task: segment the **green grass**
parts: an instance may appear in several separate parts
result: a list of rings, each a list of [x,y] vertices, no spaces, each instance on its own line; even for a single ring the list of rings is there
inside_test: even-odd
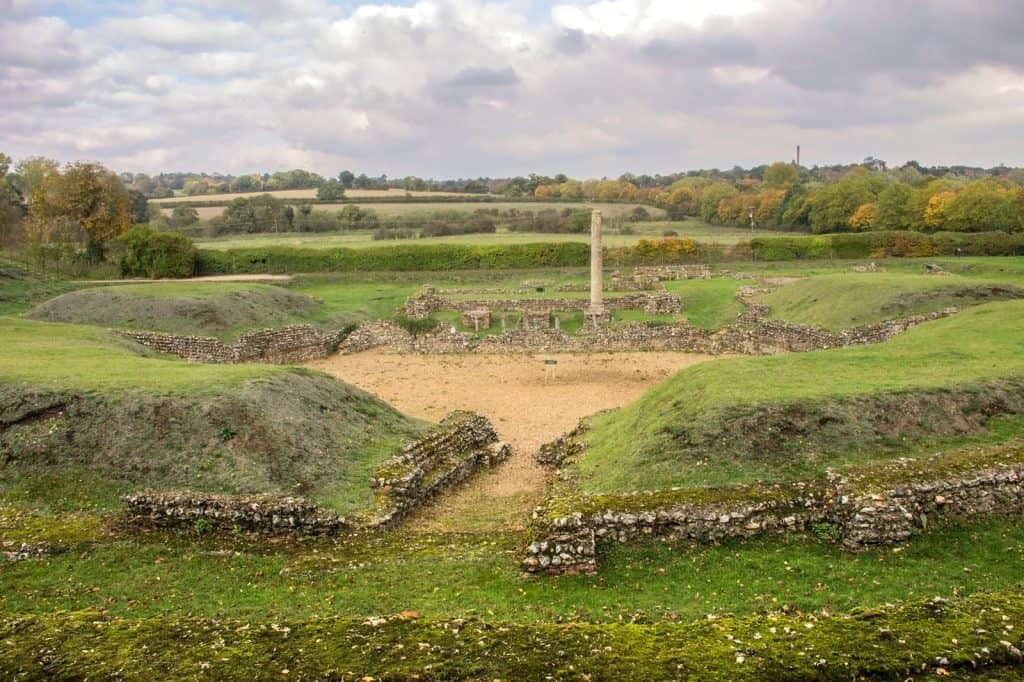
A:
[[[1024,558],[1024,526],[1018,517],[989,517],[954,526],[936,527],[899,548],[852,554],[810,536],[771,537],[699,547],[662,542],[603,546],[600,575],[524,581],[517,572],[524,538],[516,534],[431,535],[398,533],[330,541],[272,545],[183,536],[107,537],[84,550],[6,567],[0,580],[3,608],[7,613],[37,613],[92,608],[132,617],[197,615],[211,617],[273,618],[360,617],[415,610],[427,618],[481,617],[493,620],[530,623],[573,620],[596,622],[694,620],[709,614],[753,614],[791,609],[834,612],[898,601],[1024,587],[1020,566]],[[67,530],[82,538],[79,528]]]
[[[730,464],[717,471],[717,453],[710,453],[699,469],[679,462],[678,454],[684,445],[676,442],[671,432],[677,427],[698,425],[707,420],[726,420],[746,406],[812,402],[915,389],[942,389],[964,384],[1024,375],[1024,302],[1016,301],[974,307],[953,317],[919,326],[885,343],[827,351],[776,356],[717,360],[681,371],[623,409],[597,416],[585,440],[590,444],[578,465],[581,489],[587,492],[616,492],[654,489],[734,478],[743,468]],[[823,456],[816,466],[822,468],[830,463]]]
[[[669,281],[664,283],[668,291],[681,297],[683,304],[683,315],[690,324],[702,328],[715,330],[733,324],[736,318],[745,308],[735,297],[737,290],[747,282],[724,278],[717,278],[709,280],[691,280]]]
[[[470,244],[474,245],[534,243],[589,242],[589,234],[514,232],[501,228],[493,234],[475,234],[425,238],[411,240],[373,241],[373,230],[359,230],[340,233],[297,233],[232,235],[196,240],[200,248],[223,250],[234,248],[258,247],[283,245],[311,248],[349,247],[354,248],[400,244]],[[702,242],[730,245],[750,239],[752,235],[749,230],[709,225],[696,220],[682,222],[655,221],[630,224],[631,234],[623,234],[619,229],[605,229],[602,240],[605,247],[632,246],[642,239],[653,240],[662,239],[664,231],[671,230],[677,232],[680,238],[689,238]],[[757,231],[753,236],[774,236],[777,232]]]
[[[836,274],[813,277],[785,285],[762,297],[762,301],[771,307],[772,317],[813,325],[835,330],[939,310],[951,306],[962,307],[992,300],[1024,297],[1024,290],[1013,285],[963,277],[945,277],[922,274],[888,273],[864,273],[860,274]]]
[[[237,386],[249,379],[274,376],[285,369],[268,365],[204,365],[163,357],[144,357],[135,353],[110,332],[95,327],[0,318],[0,338],[4,339],[0,353],[0,382],[11,382],[52,389],[112,392],[140,389],[159,394],[212,393],[225,387]]]

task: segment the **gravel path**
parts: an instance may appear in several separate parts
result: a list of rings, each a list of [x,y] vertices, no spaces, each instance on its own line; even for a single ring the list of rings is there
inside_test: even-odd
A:
[[[573,428],[581,417],[628,403],[674,371],[712,358],[704,355],[680,353],[646,353],[519,355],[404,355],[373,351],[349,355],[338,355],[310,364],[376,395],[409,415],[435,421],[454,409],[469,409],[490,417],[502,439],[512,444],[515,452],[509,460],[494,471],[477,476],[469,484],[421,512],[410,525],[427,530],[479,530],[521,527],[531,509],[542,500],[547,482],[547,472],[535,463],[534,456],[540,445]],[[558,365],[544,365],[544,359],[556,360]]]

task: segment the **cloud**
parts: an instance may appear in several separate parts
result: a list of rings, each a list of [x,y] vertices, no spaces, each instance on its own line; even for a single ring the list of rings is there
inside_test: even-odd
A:
[[[322,0],[230,2],[223,0],[148,0],[138,3],[80,3],[73,21],[57,15],[60,4],[0,0],[0,74],[0,149],[18,157],[41,153],[64,160],[89,158],[122,170],[272,171],[301,164],[331,175],[346,167],[368,174],[454,176],[566,172],[581,177],[753,164],[790,157],[797,142],[811,164],[857,160],[871,154],[895,161],[912,158],[932,163],[1024,164],[1024,143],[1014,131],[1024,111],[1024,18],[1015,0],[820,1],[816,0],[604,0],[554,3],[546,17],[526,0],[415,0],[411,2],[333,3]]]

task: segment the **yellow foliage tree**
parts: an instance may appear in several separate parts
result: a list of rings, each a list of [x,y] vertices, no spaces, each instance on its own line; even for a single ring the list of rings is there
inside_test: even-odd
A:
[[[875,223],[878,207],[876,202],[871,202],[860,205],[854,212],[849,219],[849,225],[853,228],[859,230],[870,230]]]
[[[950,207],[956,198],[956,193],[952,191],[947,190],[938,192],[931,196],[925,209],[923,219],[924,226],[930,229],[940,229],[945,225],[947,213]]]

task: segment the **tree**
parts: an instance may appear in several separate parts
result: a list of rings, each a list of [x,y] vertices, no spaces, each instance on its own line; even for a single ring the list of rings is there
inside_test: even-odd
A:
[[[89,163],[76,163],[67,165],[63,173],[54,173],[46,176],[33,192],[30,207],[31,217],[37,233],[47,242],[55,241],[75,246],[84,246],[88,257],[93,261],[102,259],[104,245],[111,239],[127,231],[132,225],[131,201],[127,190],[117,175],[97,164]]]
[[[321,200],[336,200],[344,198],[345,194],[345,187],[339,180],[329,179],[324,182],[317,190],[317,198]]]
[[[121,255],[119,262],[122,276],[127,277],[168,278],[185,278],[194,275],[198,252],[190,239],[181,234],[156,232],[147,227],[137,226],[116,240],[114,247]]]
[[[131,209],[133,223],[138,224],[142,224],[150,221],[148,200],[142,192],[134,189],[128,189],[129,198]]]
[[[250,233],[267,232],[286,232],[291,230],[294,211],[291,206],[269,194],[263,194],[258,196],[237,198],[229,202],[217,224],[220,230],[226,232],[246,232]]]
[[[176,228],[188,226],[196,223],[199,219],[199,215],[196,208],[187,204],[180,204],[172,210],[170,218],[170,225]]]
[[[987,179],[969,183],[960,190],[945,208],[943,224],[935,226],[941,229],[972,232],[992,230],[996,224],[1001,205],[1013,196],[1012,192],[995,180]]]
[[[251,175],[243,175],[235,178],[229,183],[229,192],[236,193],[255,192],[261,189],[262,182],[259,176]]]
[[[797,170],[792,164],[783,162],[775,162],[765,169],[763,176],[763,181],[765,186],[770,189],[778,189],[787,190],[795,185],[799,182],[799,175]]]
[[[848,222],[851,227],[857,230],[867,230],[871,229],[875,222],[877,210],[877,203],[871,203],[861,204],[851,216]]]
[[[720,182],[709,185],[701,192],[700,213],[702,219],[707,222],[714,222],[717,218],[719,205],[723,200],[738,195],[738,190],[730,184],[725,182]]]
[[[11,158],[0,152],[0,245],[12,244],[17,241],[21,234],[20,224],[23,212],[21,195],[14,185],[12,176],[9,172],[11,162]]]
[[[874,202],[887,184],[884,176],[861,169],[857,169],[849,173],[836,183],[824,187],[813,196],[809,218],[812,231],[818,233],[848,230],[850,218],[861,205]]]
[[[15,168],[14,184],[23,197],[30,199],[34,191],[49,177],[59,174],[59,162],[43,157],[30,157],[20,161]]]
[[[353,187],[353,183],[355,179],[355,175],[351,171],[343,170],[338,175],[338,181],[342,184],[345,189],[350,189]]]
[[[911,230],[914,223],[914,208],[912,202],[913,189],[905,184],[897,183],[887,187],[879,194],[876,206],[874,223],[877,229],[884,230]]]

